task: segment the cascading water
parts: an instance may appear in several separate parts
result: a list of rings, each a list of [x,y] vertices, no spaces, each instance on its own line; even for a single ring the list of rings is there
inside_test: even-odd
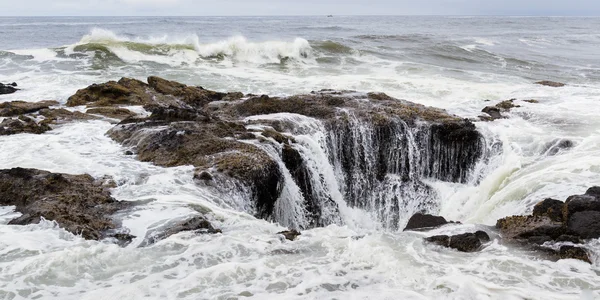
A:
[[[281,224],[292,228],[303,229],[338,224],[351,224],[355,222],[350,211],[355,208],[365,211],[383,227],[393,230],[401,229],[412,214],[421,211],[433,213],[439,210],[440,194],[426,182],[433,180],[461,183],[469,181],[478,162],[487,159],[488,153],[485,139],[473,130],[457,131],[444,125],[421,122],[408,123],[398,118],[384,121],[375,121],[357,116],[347,110],[341,116],[332,120],[322,121],[295,114],[276,114],[251,117],[247,121],[265,120],[277,122],[279,127],[284,127],[293,143],[282,145],[275,142],[258,144],[278,162],[285,175],[283,192],[277,202],[273,219]]]

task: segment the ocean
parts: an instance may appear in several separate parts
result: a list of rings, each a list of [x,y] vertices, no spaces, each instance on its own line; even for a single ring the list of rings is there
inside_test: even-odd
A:
[[[508,99],[517,99],[508,119],[474,123],[490,143],[501,147],[491,159],[478,167],[472,179],[462,184],[426,179],[437,194],[430,212],[462,223],[433,230],[444,234],[489,228],[501,217],[530,213],[534,205],[545,198],[564,199],[600,183],[600,18],[556,17],[466,17],[316,16],[308,17],[0,17],[0,82],[17,82],[21,91],[0,97],[0,102],[54,100],[63,103],[80,88],[128,76],[143,80],[152,75],[212,90],[283,96],[327,89],[383,92],[397,98],[444,109],[461,117],[477,119],[484,107]],[[0,207],[0,299],[600,299],[600,240],[591,240],[585,245],[594,261],[591,265],[575,260],[548,261],[536,254],[502,244],[496,239],[480,253],[462,253],[422,243],[425,232],[404,232],[384,226],[371,211],[354,208],[342,211],[344,223],[305,230],[297,241],[285,243],[274,233],[286,229],[280,224],[257,219],[243,209],[246,199],[237,199],[239,205],[226,204],[215,191],[194,183],[192,166],[164,168],[124,155],[125,149],[104,134],[115,125],[103,119],[65,124],[42,135],[23,134],[0,137],[0,169],[27,167],[63,173],[113,177],[118,186],[111,193],[117,200],[148,201],[143,208],[119,218],[134,236],[142,237],[165,222],[197,213],[192,207],[202,206],[212,211],[215,223],[224,233],[215,235],[178,234],[149,247],[138,247],[142,238],[123,248],[108,242],[89,241],[64,231],[51,221],[25,226],[5,225],[17,215],[12,207]],[[573,142],[572,148],[549,154],[548,147],[564,139]],[[543,79],[566,83],[566,87],[556,88],[533,84]],[[400,214],[400,224],[405,225],[410,214]],[[523,102],[534,98],[538,103]],[[417,201],[408,196],[405,202]]]

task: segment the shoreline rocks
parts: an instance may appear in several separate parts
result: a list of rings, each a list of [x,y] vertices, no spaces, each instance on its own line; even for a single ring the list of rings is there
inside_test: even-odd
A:
[[[592,187],[583,195],[573,195],[564,202],[552,199],[547,199],[537,204],[534,208],[532,215],[524,216],[512,216],[498,220],[496,226],[500,231],[503,240],[527,246],[534,249],[549,251],[544,245],[568,242],[574,244],[580,244],[587,239],[600,238],[600,196],[598,192],[600,187]],[[569,248],[565,250],[561,248],[555,253],[561,258],[574,258],[589,262],[590,260],[582,247],[572,246],[579,249]]]
[[[490,237],[486,232],[482,231],[477,231],[473,233],[467,233],[450,236],[446,235],[441,235],[425,238],[425,241],[431,243],[445,247],[450,248],[457,250],[461,252],[476,252],[482,249],[484,244],[490,242]]]

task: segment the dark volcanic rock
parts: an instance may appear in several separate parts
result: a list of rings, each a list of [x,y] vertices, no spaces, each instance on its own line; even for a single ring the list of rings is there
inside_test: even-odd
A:
[[[450,248],[455,249],[462,252],[475,252],[481,249],[483,244],[490,241],[490,237],[486,232],[482,231],[478,231],[474,233],[467,233],[451,236],[443,235],[430,237],[425,239],[428,242],[436,244],[442,246]]]
[[[68,98],[67,106],[77,106],[82,105],[101,106],[124,105],[144,105],[153,103],[152,95],[147,93],[148,85],[142,82],[133,79],[123,78],[118,82],[112,81],[102,84],[94,84],[84,89],[78,90],[75,95]]]
[[[0,170],[0,205],[7,206],[15,206],[17,211],[24,214],[8,223],[15,225],[24,225],[38,223],[42,217],[46,219],[55,221],[64,229],[74,234],[81,234],[84,238],[97,240],[106,237],[108,230],[117,229],[117,224],[109,217],[115,212],[130,205],[125,202],[120,202],[111,197],[109,191],[101,184],[88,175],[73,175],[52,173],[45,171],[31,169],[16,168],[8,170]]]
[[[577,259],[591,264],[591,261],[588,254],[586,250],[580,247],[570,246],[562,246],[559,251],[559,252],[560,259]]]
[[[505,242],[512,243],[518,243],[522,246],[528,246],[533,249],[551,253],[560,258],[574,258],[590,262],[587,252],[583,248],[571,247],[562,247],[558,252],[547,246],[561,242],[568,242],[579,245],[585,239],[600,238],[600,201],[598,197],[599,187],[592,187],[583,195],[570,196],[565,203],[552,199],[547,199],[537,204],[534,208],[533,215],[527,216],[513,216],[498,220],[496,227],[500,229],[500,233]]]
[[[478,117],[483,121],[491,121],[506,118],[501,112],[508,112],[513,108],[517,108],[521,106],[514,104],[515,99],[509,99],[511,100],[506,100],[499,103],[493,106],[487,106],[481,111],[489,115],[489,117],[483,116]]]
[[[568,223],[568,228],[571,232],[584,239],[600,238],[600,211],[580,211],[582,212],[577,212],[570,216]]]
[[[550,81],[544,80],[546,81],[542,81],[536,82],[536,84],[541,85],[552,87],[564,87],[566,84],[558,82]]]
[[[566,221],[570,220],[571,216],[578,212],[589,211],[595,211],[600,212],[600,199],[592,195],[589,195],[578,195],[572,196],[567,199],[566,203],[563,208],[563,220]]]
[[[563,221],[563,207],[565,203],[561,201],[552,199],[546,199],[535,206],[533,212],[533,216],[545,216],[549,217],[552,221],[561,222]]]
[[[405,227],[404,231],[411,230],[429,228],[437,227],[450,223],[446,219],[440,216],[436,216],[425,214],[420,213],[416,213],[410,218],[406,227]]]
[[[0,117],[9,117],[16,116],[24,114],[32,113],[40,110],[49,108],[50,106],[54,106],[60,104],[56,101],[44,101],[36,102],[14,101],[8,102],[0,103]]]
[[[7,94],[11,94],[15,92],[20,89],[14,88],[17,86],[16,83],[8,84],[4,84],[0,83],[0,95]]]
[[[600,199],[600,186],[595,186],[588,189],[585,194],[588,195],[596,197],[598,199]]]

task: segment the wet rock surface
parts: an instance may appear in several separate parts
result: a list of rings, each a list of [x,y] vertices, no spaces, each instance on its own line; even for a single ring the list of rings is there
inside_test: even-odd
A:
[[[293,241],[299,236],[302,234],[299,231],[295,230],[290,230],[286,231],[279,232],[276,234],[282,235],[286,240]]]
[[[131,205],[127,202],[120,202],[112,198],[108,189],[89,175],[74,175],[54,173],[33,169],[14,168],[6,170],[0,170],[0,205],[7,206],[13,206],[23,215],[12,220],[8,224],[17,225],[24,225],[40,223],[41,218],[57,222],[59,226],[74,234],[78,234],[87,239],[97,240],[108,237],[112,237],[109,232],[120,227],[109,217],[114,213]]]
[[[152,233],[148,235],[140,245],[142,247],[150,245],[167,238],[173,235],[177,234],[181,232],[191,231],[197,234],[212,234],[221,233],[221,229],[215,229],[211,223],[202,216],[195,216],[186,220],[178,222],[174,222],[170,224],[166,224],[162,229]]]
[[[15,101],[0,103],[0,117],[7,117],[0,124],[0,135],[10,135],[24,133],[37,134],[41,134],[53,129],[53,126],[79,120],[85,120],[98,119],[95,116],[76,111],[72,111],[62,108],[49,108],[59,104],[57,101],[47,101],[33,102]]]
[[[493,106],[487,106],[481,111],[485,113],[489,116],[479,116],[480,120],[485,121],[493,121],[499,119],[503,119],[507,117],[501,113],[508,112],[513,108],[521,107],[513,102],[518,99],[511,99],[500,102]]]
[[[564,202],[552,199],[547,199],[539,203],[534,207],[533,214],[528,216],[512,216],[498,220],[496,226],[500,231],[502,239],[510,243],[517,243],[535,249],[553,252],[560,258],[574,258],[589,262],[590,260],[585,249],[580,247],[562,248],[558,251],[552,250],[544,246],[548,244],[565,243],[579,244],[587,239],[600,238],[600,198],[598,194],[600,187],[592,187],[583,195],[575,195],[570,197]]]
[[[429,229],[445,225],[450,223],[444,218],[440,216],[436,216],[427,214],[417,213],[412,216],[409,220],[404,230],[404,231],[422,229]]]
[[[6,84],[0,83],[0,95],[9,94],[10,94],[14,93],[20,89],[17,88],[17,84],[13,82],[13,83]]]
[[[461,252],[475,252],[481,250],[484,244],[490,242],[490,237],[486,232],[482,231],[478,231],[474,233],[467,233],[450,236],[446,235],[441,235],[425,238],[425,241],[438,245],[445,247],[450,248],[457,250]]]

